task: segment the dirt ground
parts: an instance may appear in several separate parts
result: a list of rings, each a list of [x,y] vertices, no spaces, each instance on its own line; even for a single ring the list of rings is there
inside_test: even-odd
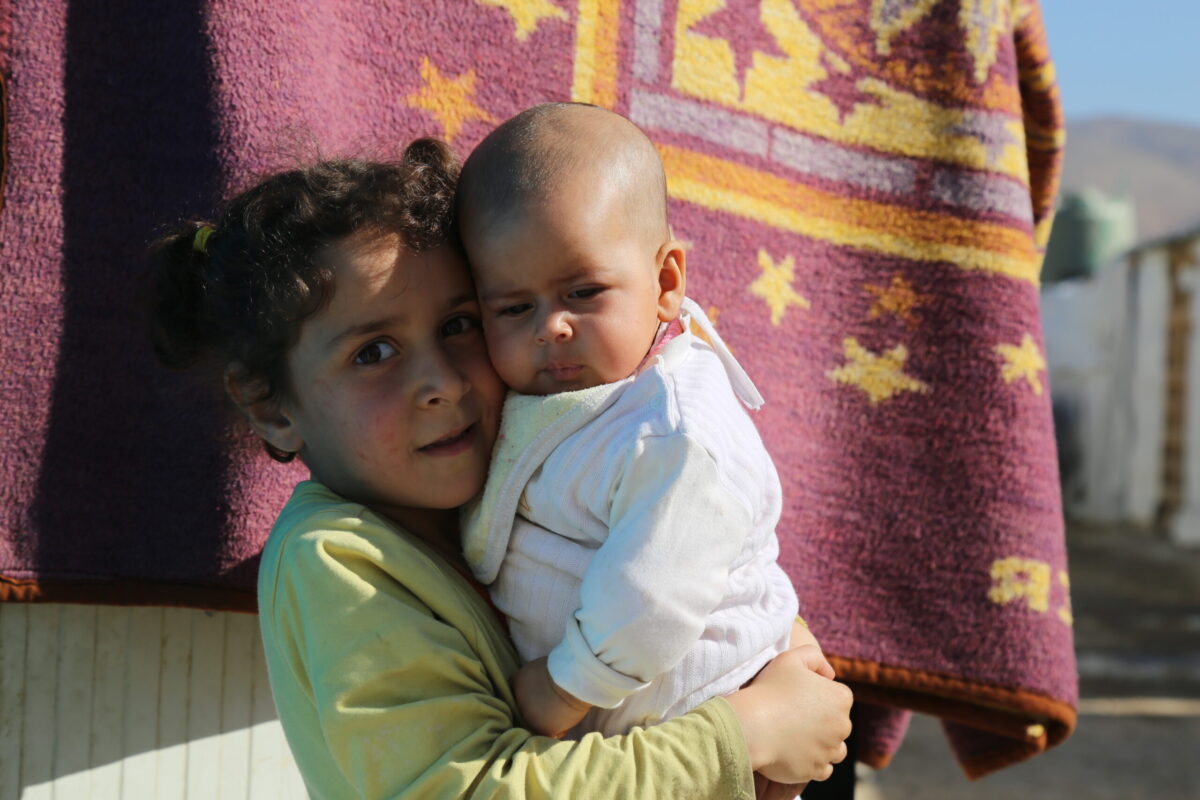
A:
[[[953,760],[936,720],[915,717],[904,745],[888,768],[877,773],[860,766],[859,800],[995,800],[1018,797],[1079,800],[1200,800],[1200,549],[1179,548],[1154,533],[1072,525],[1068,537],[1077,651],[1081,680],[1081,703],[1078,729],[1065,744],[1034,759],[974,782],[967,780]]]

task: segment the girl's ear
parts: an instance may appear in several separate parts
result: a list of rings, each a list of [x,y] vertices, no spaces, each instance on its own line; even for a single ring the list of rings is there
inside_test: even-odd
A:
[[[277,450],[287,453],[298,453],[304,445],[303,437],[293,423],[285,407],[275,398],[263,400],[254,382],[246,379],[240,369],[234,365],[226,369],[224,378],[226,391],[237,406],[249,421],[256,434]]]
[[[673,238],[661,245],[656,257],[659,293],[658,302],[658,317],[661,322],[668,322],[677,318],[685,295],[686,283],[686,259],[684,243]]]

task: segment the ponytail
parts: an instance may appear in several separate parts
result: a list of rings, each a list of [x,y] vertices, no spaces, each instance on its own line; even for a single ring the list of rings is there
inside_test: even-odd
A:
[[[192,222],[158,240],[151,247],[151,275],[149,287],[151,339],[156,354],[165,367],[183,369],[195,365],[209,348],[206,332],[205,318],[207,247],[197,247],[196,242],[211,235],[212,226],[203,222]]]

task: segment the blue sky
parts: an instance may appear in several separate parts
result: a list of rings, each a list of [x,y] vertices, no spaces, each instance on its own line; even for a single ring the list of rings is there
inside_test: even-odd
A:
[[[1200,0],[1041,0],[1050,46],[1056,65],[1068,121],[1108,115],[1132,116],[1200,126]]]

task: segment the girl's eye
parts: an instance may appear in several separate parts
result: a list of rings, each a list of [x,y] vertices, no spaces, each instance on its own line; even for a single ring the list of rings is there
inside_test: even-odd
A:
[[[385,341],[376,341],[368,344],[362,348],[355,354],[354,363],[361,365],[370,365],[379,363],[398,354],[397,348]]]
[[[594,297],[604,290],[600,287],[585,287],[587,288],[576,289],[571,291],[568,296],[572,299],[579,299],[586,300]]]
[[[518,316],[532,309],[532,303],[519,303],[499,309],[498,315],[511,317]]]
[[[479,329],[479,322],[475,317],[467,315],[458,315],[448,320],[442,325],[441,334],[444,337],[450,337],[464,334]]]

